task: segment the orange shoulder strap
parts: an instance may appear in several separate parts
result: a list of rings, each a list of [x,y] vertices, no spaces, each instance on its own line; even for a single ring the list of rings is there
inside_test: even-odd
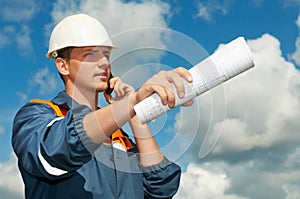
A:
[[[55,114],[55,115],[63,117],[64,115],[58,105],[53,104],[51,101],[39,99],[33,99],[29,102],[34,102],[46,104],[46,105],[50,106],[53,110]]]
[[[126,150],[132,148],[132,144],[128,137],[125,136],[120,129],[117,129],[112,135],[112,141],[117,142],[124,146]],[[34,102],[41,103],[45,104],[51,107],[53,110],[55,114],[55,115],[63,117],[64,116],[65,116],[59,106],[52,103],[51,101],[39,99],[33,99],[29,102]]]

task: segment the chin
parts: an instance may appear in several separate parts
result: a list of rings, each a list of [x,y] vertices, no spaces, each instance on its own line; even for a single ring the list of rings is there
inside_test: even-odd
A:
[[[98,92],[105,92],[107,90],[108,86],[102,87],[104,86],[100,87],[97,87],[96,90]]]

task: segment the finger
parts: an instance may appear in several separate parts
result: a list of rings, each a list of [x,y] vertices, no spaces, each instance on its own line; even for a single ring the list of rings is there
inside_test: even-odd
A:
[[[120,83],[118,82],[117,81],[114,88],[114,92],[116,96],[117,97],[121,96],[120,90],[119,86],[120,88]]]
[[[119,77],[114,77],[109,80],[110,84],[110,88],[113,89],[114,89],[116,84],[120,81],[121,81]]]
[[[170,108],[174,108],[175,106],[175,95],[173,90],[168,88],[165,88],[165,89],[167,96],[167,103]]]
[[[174,87],[171,88],[174,88],[175,87],[176,92],[179,97],[179,98],[183,98],[185,95],[185,90],[184,81],[180,75],[176,72],[174,71],[170,71],[170,77],[169,75],[168,80],[169,82],[174,84]]]
[[[123,97],[132,93],[134,93],[134,88],[128,84],[124,83],[120,81],[122,83],[117,82],[115,86],[114,92],[116,96],[116,97],[121,98],[119,97]]]
[[[157,85],[153,85],[152,87],[155,93],[157,93],[160,98],[163,105],[167,105],[168,103],[168,95],[167,90],[163,86],[156,84]]]
[[[114,92],[117,97],[123,96],[122,89],[123,89],[122,86],[123,88],[123,83],[119,77],[116,77],[112,80],[114,80]]]
[[[184,80],[190,83],[193,81],[192,77],[189,71],[186,69],[182,67],[179,67],[173,70],[179,75],[176,75],[174,79],[174,83],[176,90],[177,93],[180,98],[182,98],[186,95],[185,94]],[[177,77],[179,76],[180,78]]]
[[[125,93],[123,89],[119,89],[121,90],[117,90],[116,95],[116,97],[121,97],[125,96]]]
[[[136,96],[136,101],[139,102],[146,98],[147,97],[154,93],[158,93],[157,94],[160,98],[162,104],[165,105],[167,104],[168,100],[167,101],[168,97],[165,88],[159,84],[150,83],[146,83],[137,91]]]
[[[126,95],[130,94],[134,92],[134,88],[131,86],[127,84],[126,83],[126,87],[122,90],[124,90],[124,95]]]
[[[188,82],[191,83],[193,80],[192,76],[189,71],[185,68],[181,67],[179,67],[173,70],[176,72],[183,78]]]
[[[188,101],[181,105],[184,106],[191,106],[193,103],[193,99],[192,99]]]

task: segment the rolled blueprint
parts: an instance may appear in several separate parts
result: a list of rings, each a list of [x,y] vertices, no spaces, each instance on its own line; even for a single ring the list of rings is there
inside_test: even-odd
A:
[[[177,95],[175,88],[174,87],[175,98],[176,96],[175,106],[179,106],[201,94],[222,83],[253,67],[254,63],[251,51],[243,37],[239,37],[234,40],[220,48],[214,53],[205,59],[194,66],[189,70],[193,78],[193,82],[189,83],[184,80],[185,90],[185,98],[179,98]],[[169,105],[162,105],[159,95],[155,93],[133,106],[136,114],[142,123],[146,123],[147,122],[155,119],[162,114],[170,110]]]

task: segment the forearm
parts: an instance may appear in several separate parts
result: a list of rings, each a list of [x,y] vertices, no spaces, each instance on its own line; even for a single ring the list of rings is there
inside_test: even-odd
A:
[[[184,94],[184,86],[182,76],[189,82],[192,82],[192,78],[188,70],[182,68],[178,68],[171,71],[162,71],[148,80],[138,91],[128,95],[106,107],[88,114],[83,118],[84,128],[89,136],[94,142],[99,143],[103,142],[108,137],[118,128],[120,127],[132,118],[135,114],[133,108],[133,106],[152,94],[157,93],[160,97],[162,104],[167,106],[167,103],[171,109],[175,103],[175,96],[171,88],[175,85],[177,93]],[[138,120],[132,127],[136,133],[136,138],[139,149],[144,154],[148,154],[147,156],[153,156],[149,154],[157,153],[162,156],[157,145],[148,127],[141,125]],[[149,148],[145,147],[144,145],[148,146]],[[148,160],[144,162],[147,164]],[[139,137],[143,134],[142,138]],[[155,157],[159,156],[154,155]]]
[[[105,140],[115,131],[131,119],[134,115],[133,105],[129,99],[131,97],[126,97],[122,99],[102,108],[92,112],[86,115],[83,119],[83,125],[86,132],[91,139],[96,143],[101,143]]]
[[[140,154],[140,161],[141,165],[145,167],[157,164],[163,161],[164,157],[162,153],[147,124],[141,124],[141,123],[137,117],[138,116],[134,116],[129,122],[130,125],[134,136],[137,148]]]

